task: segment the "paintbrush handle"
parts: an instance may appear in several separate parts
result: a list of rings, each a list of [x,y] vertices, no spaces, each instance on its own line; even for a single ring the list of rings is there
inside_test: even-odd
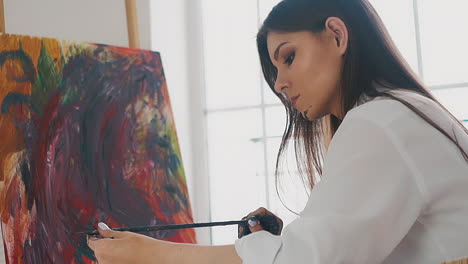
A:
[[[182,224],[159,225],[151,226],[142,226],[132,227],[116,228],[112,228],[112,230],[117,231],[143,232],[176,229],[194,228],[203,227],[221,226],[232,225],[237,225],[247,223],[248,220],[241,220],[237,221],[233,221],[215,222],[204,223]],[[80,232],[76,234],[97,235],[100,233],[96,230],[85,232]]]

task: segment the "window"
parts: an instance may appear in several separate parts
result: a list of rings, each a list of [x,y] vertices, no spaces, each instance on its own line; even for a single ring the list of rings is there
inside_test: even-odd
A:
[[[283,218],[286,225],[296,216],[284,208],[277,197],[273,175],[277,151],[285,124],[285,114],[282,106],[263,80],[257,54],[255,39],[258,27],[268,13],[279,0],[240,0],[232,1],[202,0],[206,91],[206,115],[208,139],[208,171],[210,178],[211,220],[217,221],[238,219],[261,205]],[[466,46],[468,35],[463,33],[468,23],[468,17],[463,12],[468,9],[468,2],[457,0],[438,1],[402,0],[370,0],[380,14],[398,47],[413,69],[420,75],[433,91],[436,96],[461,120],[468,120],[468,68],[465,64],[468,60]],[[288,184],[284,199],[287,205],[297,212],[301,211],[308,197],[299,179],[287,179]],[[232,244],[237,236],[237,226],[217,227],[212,229],[212,244]]]

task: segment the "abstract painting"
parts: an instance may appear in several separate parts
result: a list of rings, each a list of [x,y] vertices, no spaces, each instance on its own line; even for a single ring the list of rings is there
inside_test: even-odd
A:
[[[193,223],[184,172],[160,54],[155,52],[89,43],[79,43],[43,38],[3,34],[0,38],[0,214],[7,263],[95,263],[95,257],[86,244],[86,238],[76,232],[95,229],[97,223],[101,221],[108,223],[112,227],[120,227],[183,223]],[[150,232],[146,234],[159,239],[177,242],[196,243],[194,229]]]

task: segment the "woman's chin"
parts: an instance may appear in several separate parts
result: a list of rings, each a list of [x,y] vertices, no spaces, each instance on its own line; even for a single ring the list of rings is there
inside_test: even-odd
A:
[[[297,110],[301,112],[304,119],[309,120],[315,120],[316,118],[316,114],[313,110],[312,106],[310,106],[304,109],[299,110]]]

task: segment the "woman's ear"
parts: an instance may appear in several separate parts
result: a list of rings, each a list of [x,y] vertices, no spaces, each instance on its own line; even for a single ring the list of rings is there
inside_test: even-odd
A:
[[[336,17],[329,17],[326,21],[325,25],[326,31],[330,33],[334,38],[340,55],[344,55],[346,52],[348,44],[348,32],[347,28],[345,24],[340,18]]]

